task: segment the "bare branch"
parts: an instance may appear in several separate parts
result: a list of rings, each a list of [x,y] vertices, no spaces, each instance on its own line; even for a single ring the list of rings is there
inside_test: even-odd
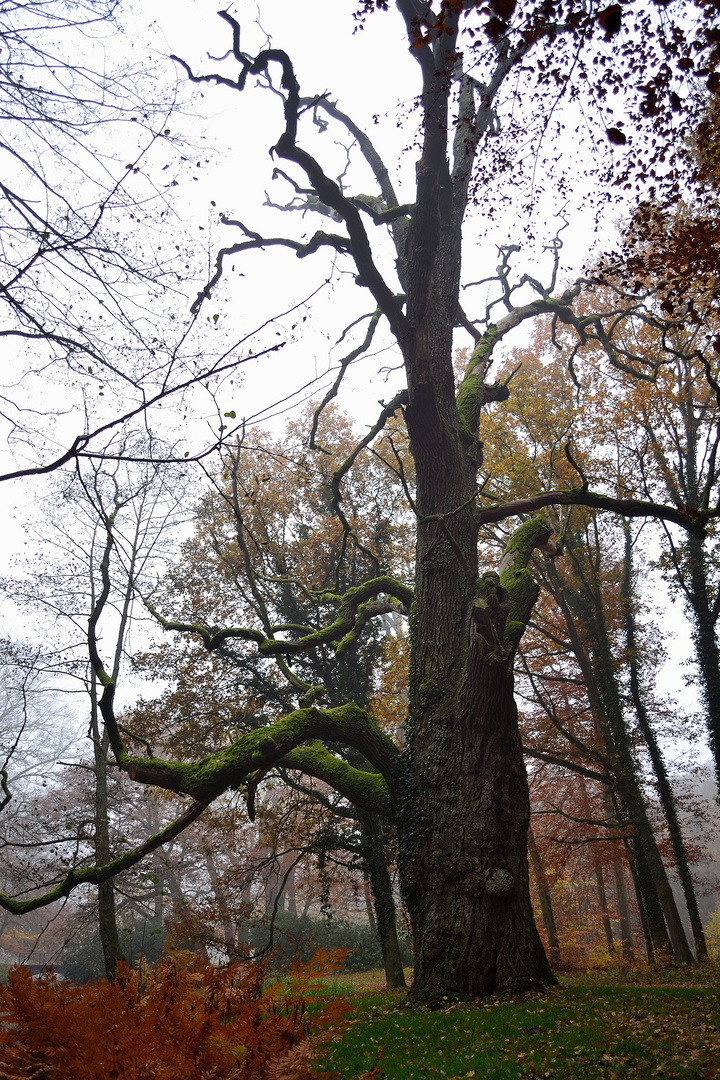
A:
[[[563,759],[539,750],[533,749],[523,746],[523,752],[526,756],[565,768],[585,777],[606,785],[612,784],[613,778],[609,775],[596,772],[567,759]]]
[[[14,914],[20,915],[46,906],[70,894],[80,884],[99,884],[134,866],[144,858],[179,835],[202,814],[215,796],[211,796],[193,802],[176,820],[142,844],[110,862],[100,866],[71,870],[57,886],[41,895],[28,900],[17,900],[0,892],[0,907]]]
[[[267,72],[271,63],[278,63],[282,70],[281,86],[285,92],[284,105],[285,129],[274,148],[279,157],[297,164],[308,178],[312,190],[322,203],[338,213],[348,230],[349,240],[317,234],[316,246],[312,247],[314,239],[307,245],[299,245],[304,255],[326,243],[352,255],[358,270],[358,283],[369,289],[382,313],[386,316],[396,337],[402,338],[406,331],[406,319],[392,292],[375,264],[370,244],[357,207],[345,196],[337,182],[328,177],[314,157],[297,145],[297,128],[301,108],[298,84],[290,57],[281,49],[266,49],[251,60],[234,48],[234,54],[241,64],[241,70],[236,81],[217,74],[196,76],[185,62],[179,60],[191,81],[196,83],[213,82],[243,91],[248,75]],[[222,15],[233,27],[234,39],[239,40],[239,24],[225,11]],[[202,298],[208,295],[212,285],[218,283],[221,267],[202,294]],[[248,240],[247,246],[262,246],[259,240]],[[277,240],[276,242],[292,247],[293,243]],[[242,250],[246,245],[235,246],[234,250]],[[234,249],[226,249],[225,255]]]
[[[675,523],[693,535],[704,536],[706,523],[720,515],[720,510],[697,510],[687,507],[676,507],[640,500],[616,498],[580,488],[564,491],[544,492],[495,506],[482,508],[480,512],[480,524],[502,521],[513,516],[534,513],[546,506],[555,505],[579,505],[611,511],[627,517],[652,517]]]

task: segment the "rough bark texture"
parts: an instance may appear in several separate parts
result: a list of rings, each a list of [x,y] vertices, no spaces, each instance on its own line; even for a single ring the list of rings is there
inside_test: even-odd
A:
[[[552,532],[535,518],[531,534],[518,549],[509,544],[510,566],[503,574],[504,588],[499,574],[487,573],[474,588],[453,550],[437,536],[427,555],[419,560],[418,600],[411,628],[417,639],[410,689],[412,748],[410,794],[404,813],[400,842],[401,878],[413,926],[415,996],[424,999],[451,993],[475,995],[501,990],[523,990],[553,979],[534,921],[529,892],[527,845],[529,796],[514,696],[513,660],[520,627],[525,625],[538,591],[524,567],[535,544],[544,543]],[[465,610],[464,624],[457,626],[457,612]]]
[[[478,996],[499,990],[526,990],[552,978],[535,925],[529,895],[526,840],[529,817],[529,799],[510,676],[505,665],[488,664],[475,640],[456,730],[442,729],[426,741],[416,738],[417,783],[401,842],[403,882],[413,925],[415,980],[430,997],[455,992]]]

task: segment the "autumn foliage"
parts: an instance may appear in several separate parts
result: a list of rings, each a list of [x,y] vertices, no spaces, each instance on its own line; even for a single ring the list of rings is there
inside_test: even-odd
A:
[[[308,1064],[312,1049],[341,1017],[347,1007],[339,1001],[318,1004],[319,977],[334,971],[340,959],[335,954],[319,952],[312,962],[295,966],[286,982],[265,986],[263,964],[235,964],[221,972],[207,965],[195,970],[173,960],[165,961],[150,976],[122,967],[114,984],[102,981],[80,987],[59,982],[53,975],[34,980],[26,968],[16,967],[10,972],[8,985],[0,988],[0,1077],[4,1080],[72,1080],[257,1080],[331,1080],[330,1075],[314,1072]]]

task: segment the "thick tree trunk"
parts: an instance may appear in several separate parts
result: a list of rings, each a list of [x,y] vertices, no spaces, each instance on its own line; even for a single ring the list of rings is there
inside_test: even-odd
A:
[[[477,474],[483,459],[477,420],[485,402],[509,396],[508,389],[484,384],[497,331],[493,326],[477,344],[457,398],[453,368],[453,330],[457,324],[462,251],[462,225],[471,179],[476,119],[490,123],[492,97],[477,106],[469,82],[460,103],[464,125],[453,146],[453,166],[448,161],[449,110],[452,91],[450,71],[460,60],[454,53],[457,12],[447,7],[445,32],[417,55],[422,71],[423,147],[416,169],[416,197],[397,267],[406,296],[404,322],[395,330],[407,373],[408,402],[405,417],[415,469],[417,528],[415,595],[410,618],[411,652],[404,786],[399,825],[399,869],[413,930],[414,974],[412,997],[419,1001],[456,993],[474,995],[532,987],[553,979],[535,924],[530,900],[527,857],[529,798],[513,692],[513,658],[538,593],[525,569],[531,553],[525,549],[519,561],[523,574],[511,574],[509,593],[501,583],[504,571],[478,579]],[[409,4],[403,11],[412,35]]]
[[[530,899],[527,854],[529,795],[513,691],[512,647],[504,646],[507,616],[507,596],[496,574],[486,574],[475,597],[454,559],[451,579],[443,586],[440,552],[436,550],[422,582],[417,604],[422,606],[426,587],[436,600],[423,611],[425,627],[417,626],[421,616],[416,612],[412,631],[427,647],[417,649],[416,669],[411,673],[411,731],[414,752],[409,794],[400,834],[401,880],[412,922],[415,981],[410,995],[422,1001],[456,993],[474,995],[523,990],[554,981],[535,923]]]
[[[529,797],[512,688],[512,675],[505,666],[484,663],[478,656],[470,690],[466,684],[460,730],[446,733],[417,750],[423,784],[416,786],[414,804],[401,842],[405,850],[403,883],[412,920],[415,978],[424,998],[453,993],[480,995],[494,992],[527,990],[553,979],[534,921],[529,891],[526,838],[529,820]]]

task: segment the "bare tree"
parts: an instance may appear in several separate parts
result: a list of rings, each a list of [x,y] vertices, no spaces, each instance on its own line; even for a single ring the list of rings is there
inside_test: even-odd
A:
[[[87,652],[88,624],[95,639],[105,641],[112,654],[112,679],[117,683],[123,672],[138,582],[147,582],[162,564],[173,538],[173,525],[181,513],[183,486],[170,491],[168,469],[154,459],[173,456],[167,449],[129,437],[119,448],[120,462],[78,462],[72,481],[56,488],[58,497],[54,524],[44,524],[45,551],[42,569],[28,581],[4,583],[15,599],[51,613],[57,626],[55,655],[35,658],[34,673],[48,669],[81,692],[81,703],[88,703],[87,734],[92,745],[93,827],[83,826],[76,867],[86,865],[90,849],[96,868],[112,862],[117,836],[109,792],[109,736],[97,707],[102,689]],[[110,879],[98,884],[98,917],[107,977],[112,980],[123,955],[117,928],[114,886]],[[127,460],[140,457],[147,460],[145,465],[132,464]],[[54,567],[47,557],[54,550]],[[57,761],[58,755],[48,762],[48,769]]]
[[[174,69],[159,57],[137,56],[122,48],[123,22],[120,0],[4,0],[0,5],[0,346],[0,435],[8,451],[0,466],[0,480],[47,473],[83,457],[114,459],[131,451],[120,434],[130,421],[154,428],[179,422],[188,395],[211,422],[197,427],[193,440],[186,425],[179,460],[208,454],[224,436],[227,425],[213,399],[217,385],[248,359],[248,338],[233,341],[217,332],[211,345],[204,328],[201,343],[196,318],[187,314],[187,284],[203,272],[201,251],[191,240],[172,203],[191,149],[171,133],[179,103]],[[158,411],[164,403],[175,408],[170,418]]]

